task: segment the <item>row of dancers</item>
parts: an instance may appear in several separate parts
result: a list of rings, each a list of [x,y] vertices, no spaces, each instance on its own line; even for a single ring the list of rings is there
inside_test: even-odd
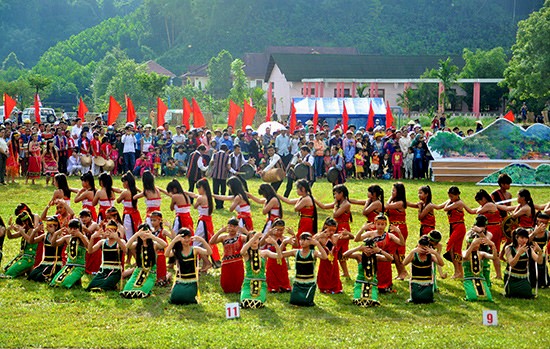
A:
[[[298,199],[279,197],[269,184],[260,185],[260,198],[246,192],[239,178],[234,177],[228,180],[231,196],[211,195],[208,181],[204,179],[197,181],[197,193],[184,191],[177,180],[170,181],[166,189],[155,187],[153,174],[143,173],[143,191],[137,190],[134,178],[129,172],[122,177],[123,189],[113,188],[111,176],[104,173],[98,178],[101,189],[95,190],[93,176],[82,175],[82,190],[70,189],[63,175],[54,177],[57,189],[41,216],[33,215],[29,207],[23,203],[17,207],[15,223],[11,217],[5,230],[8,238],[21,238],[21,253],[5,267],[5,277],[16,277],[29,272],[29,279],[49,282],[53,286],[73,287],[85,273],[95,275],[86,289],[93,290],[121,289],[122,297],[147,297],[155,284],[166,285],[173,277],[167,270],[175,265],[175,278],[171,299],[173,303],[197,302],[199,274],[207,272],[211,266],[222,267],[220,281],[223,291],[229,293],[240,292],[243,306],[256,307],[264,305],[266,292],[284,292],[292,290],[291,304],[312,305],[316,287],[327,293],[342,293],[339,265],[345,276],[349,276],[347,260],[351,258],[359,262],[354,298],[356,304],[367,305],[378,304],[378,292],[392,291],[392,262],[396,264],[399,279],[408,277],[405,266],[411,264],[411,300],[432,299],[436,286],[434,270],[439,265],[440,277],[446,277],[441,268],[444,258],[450,259],[455,267],[454,277],[463,277],[467,299],[491,298],[488,261],[493,261],[497,278],[501,277],[499,256],[509,264],[505,272],[506,295],[532,296],[532,287],[545,287],[548,283],[545,248],[548,237],[548,205],[534,206],[527,189],[519,190],[517,207],[495,204],[490,195],[482,189],[475,195],[480,207],[472,210],[461,201],[458,187],[450,187],[449,200],[439,205],[431,203],[431,191],[428,186],[419,188],[419,203],[411,203],[406,200],[404,184],[395,182],[390,200],[384,202],[382,189],[376,185],[370,185],[366,201],[351,199],[345,185],[334,186],[334,203],[324,204],[313,197],[307,181],[297,181]],[[503,252],[499,253],[502,240],[502,226],[498,235],[495,222],[498,210],[511,211],[519,218],[520,226]],[[422,236],[417,246],[405,257],[405,246],[408,235],[405,213],[406,207],[418,207]],[[238,211],[236,216],[214,234],[212,219],[213,199],[231,200],[230,210]],[[435,228],[434,209],[442,209],[448,212],[451,234],[444,254],[439,232]],[[261,232],[254,233],[249,200],[262,204],[267,220]],[[362,204],[367,221],[355,235],[350,232],[351,204]],[[297,232],[285,226],[281,202],[292,204],[300,216]],[[170,208],[177,213],[171,230],[161,211],[161,193],[170,196]],[[333,216],[326,220],[321,230],[317,232],[317,208],[333,210]],[[474,227],[466,234],[463,211],[478,214]],[[287,257],[294,257],[296,274],[294,286],[289,285]],[[73,202],[81,202],[84,208],[75,219],[70,203],[70,192],[78,194]],[[147,207],[146,223],[142,224],[137,203],[143,197]],[[196,227],[190,214],[191,205],[198,209],[199,217]],[[528,219],[521,217],[535,217],[535,209],[541,209],[536,222],[526,226]],[[114,201],[123,202],[124,208],[122,217],[114,206]],[[349,250],[349,240],[364,242],[361,246]],[[223,245],[223,258],[220,264],[219,242]],[[53,205],[57,213],[48,217],[48,211]],[[317,277],[315,271],[315,259],[320,259]],[[463,240],[467,236],[467,250],[462,251]],[[123,287],[121,282],[126,275],[129,279]],[[95,216],[95,204],[99,204],[99,213]]]

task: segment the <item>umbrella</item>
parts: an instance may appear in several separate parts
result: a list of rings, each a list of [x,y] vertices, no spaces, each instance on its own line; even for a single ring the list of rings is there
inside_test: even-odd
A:
[[[284,125],[278,122],[272,121],[268,121],[270,122],[265,122],[260,125],[257,130],[258,135],[264,135],[266,132],[266,128],[270,128],[271,133],[273,133],[287,128]]]

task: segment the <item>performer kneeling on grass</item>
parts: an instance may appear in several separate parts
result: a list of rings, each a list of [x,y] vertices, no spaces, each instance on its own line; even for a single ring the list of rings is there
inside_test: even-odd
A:
[[[144,298],[150,295],[157,278],[156,273],[157,250],[163,250],[167,246],[166,242],[152,233],[148,224],[144,223],[138,227],[138,232],[131,237],[127,244],[128,251],[135,251],[136,267],[120,295],[125,298]]]
[[[441,255],[442,249],[442,244],[440,243],[442,236],[440,232],[436,230],[432,230],[428,235],[429,243],[431,248],[435,249],[438,254]],[[434,260],[435,266],[438,272],[441,279],[446,279],[448,275],[443,272],[443,265],[436,264]],[[433,274],[434,292],[439,292],[439,289],[437,285],[437,281],[435,269],[433,269]]]
[[[182,228],[178,230],[177,234],[171,242],[167,249],[167,257],[175,257],[177,265],[176,281],[172,288],[170,299],[170,303],[175,304],[194,304],[198,303],[200,295],[198,288],[198,272],[197,255],[211,256],[212,252],[210,246],[204,239],[198,236],[192,236],[191,230],[187,228]],[[193,246],[193,242],[200,242],[203,247]]]
[[[62,253],[64,246],[60,245],[54,246],[54,242],[59,234],[59,222],[56,216],[49,216],[46,221],[46,232],[43,232],[41,224],[35,231],[33,243],[43,241],[44,245],[44,254],[42,262],[30,272],[28,279],[33,281],[42,282],[50,282],[53,276],[58,273],[62,266]]]
[[[477,235],[479,234],[472,230],[467,239],[467,249],[463,254],[463,261],[464,279],[463,284],[467,301],[475,301],[482,300],[493,301],[489,282],[487,281],[489,277],[483,271],[483,261],[498,259],[499,257],[494,243],[488,237]],[[491,253],[486,252],[481,250],[484,245],[490,246]]]
[[[301,248],[283,252],[283,257],[295,256],[295,267],[296,273],[290,297],[290,304],[301,306],[314,306],[314,299],[316,287],[315,272],[315,258],[327,259],[328,257],[325,251],[317,240],[312,239],[312,235],[308,232],[305,232],[300,235],[299,241]],[[287,238],[287,243],[294,243],[295,238]],[[314,250],[315,245],[320,249]]]
[[[285,258],[277,259],[268,258],[266,265],[267,270],[266,273],[266,280],[269,293],[270,292],[290,292],[291,288],[288,273],[287,262]],[[283,236],[286,230],[293,238],[295,235],[291,228],[285,228],[285,222],[281,219],[276,219],[273,223],[272,228],[264,235],[260,241],[260,246],[264,246],[272,252],[278,251],[275,245],[279,245],[281,250],[284,251],[288,242]],[[268,238],[273,237],[273,243],[267,243]]]
[[[228,220],[227,226],[222,228],[211,238],[209,242],[211,245],[215,245],[221,242],[223,245],[224,251],[221,269],[220,283],[224,293],[240,293],[244,277],[244,269],[243,260],[240,252],[245,242],[246,242],[247,232],[245,228],[239,226],[239,222],[235,217]]]
[[[34,265],[38,243],[33,243],[34,239],[33,231],[34,229],[34,222],[31,216],[28,212],[24,211],[17,216],[15,224],[12,224],[12,220],[11,216],[8,223],[7,234],[8,239],[12,239],[21,238],[21,246],[19,254],[4,268],[5,273],[2,277],[9,278],[14,278],[22,275],[30,271]]]
[[[515,298],[532,298],[534,297],[529,279],[529,271],[528,266],[531,260],[539,264],[543,263],[543,255],[538,244],[529,243],[529,232],[523,228],[516,228],[513,233],[511,245],[506,246],[505,251],[506,260],[508,264],[504,277],[505,291],[505,296]]]
[[[100,231],[101,239],[95,243],[90,240],[87,251],[91,254],[100,249],[102,250],[102,263],[99,272],[91,281],[86,290],[91,291],[96,291],[117,290],[117,285],[121,279],[123,264],[124,253],[126,252],[126,243],[121,237],[118,231],[118,226],[115,221],[109,220],[105,226],[105,231]]]
[[[378,262],[387,262],[390,266],[393,259],[392,255],[378,247],[375,238],[368,238],[364,240],[364,245],[356,247],[344,253],[344,258],[352,258],[357,260],[358,264],[358,272],[354,287],[353,304],[364,307],[376,306],[380,304],[378,300],[378,289],[377,270]]]
[[[440,266],[444,265],[442,258],[438,251],[430,246],[430,239],[428,235],[424,235],[420,239],[416,248],[411,251],[404,261],[404,266],[411,264],[410,293],[410,297],[409,302],[418,303],[430,303],[434,302],[435,283],[434,262]]]
[[[276,253],[266,249],[260,250],[260,241],[263,236],[262,232],[254,233],[253,232],[248,235],[248,242],[242,248],[240,252],[245,262],[245,278],[242,287],[240,302],[242,308],[259,308],[263,307],[266,300],[267,289],[266,278],[266,259],[269,258],[277,260],[282,260],[282,253],[280,247],[272,237],[268,237],[265,241],[275,247]]]
[[[49,286],[70,288],[75,284],[79,282],[85,272],[86,247],[89,242],[88,238],[84,235],[81,222],[77,219],[72,219],[68,225],[68,235],[67,230],[63,227],[62,231],[63,235],[55,241],[55,246],[59,245],[66,244],[66,248],[67,262],[62,268],[54,277]]]
[[[550,286],[550,277],[548,273],[548,264],[547,266],[548,256],[544,249],[548,250],[547,245],[549,238],[548,226],[550,218],[548,214],[541,212],[537,214],[536,224],[535,228],[530,231],[530,241],[538,245],[543,253],[543,263],[538,264],[533,261],[530,262],[529,267],[530,281],[533,288],[537,287],[544,288]]]
[[[366,222],[355,237],[355,242],[363,241],[368,238],[373,238],[377,246],[386,252],[392,254],[395,252],[395,246],[401,246],[405,245],[405,241],[398,226],[392,224],[388,232],[385,231],[388,223],[388,219],[385,215],[381,214],[375,218],[374,230],[366,230],[368,229],[372,229],[372,224]],[[391,261],[379,261],[377,268],[378,291],[382,292],[392,292],[392,274]]]

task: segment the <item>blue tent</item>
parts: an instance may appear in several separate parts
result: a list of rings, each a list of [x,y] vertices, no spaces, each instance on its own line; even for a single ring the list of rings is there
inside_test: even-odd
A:
[[[385,125],[386,113],[386,105],[383,98],[293,98],[296,111],[296,115],[297,119],[304,123],[308,120],[312,120],[315,108],[315,103],[317,100],[317,108],[319,116],[319,120],[326,120],[331,128],[333,128],[337,120],[342,118],[344,101],[345,103],[349,118],[349,125],[354,125],[358,128],[367,124],[369,111],[369,105],[372,101],[373,110],[375,114],[375,125]]]

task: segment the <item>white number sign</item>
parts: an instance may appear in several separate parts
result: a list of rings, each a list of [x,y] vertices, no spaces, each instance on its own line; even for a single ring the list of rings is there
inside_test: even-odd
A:
[[[497,326],[498,324],[498,320],[497,311],[493,310],[483,310],[483,325],[488,326]]]
[[[239,318],[240,316],[240,307],[239,303],[227,303],[225,308],[226,310],[226,318],[229,319]]]

